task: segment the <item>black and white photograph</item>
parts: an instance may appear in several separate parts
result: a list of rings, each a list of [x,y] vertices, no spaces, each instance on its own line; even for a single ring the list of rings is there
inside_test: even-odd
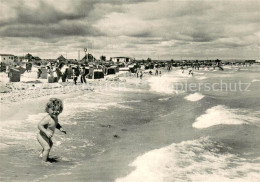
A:
[[[0,182],[7,182],[237,182],[260,182],[260,16],[260,0],[0,0]]]

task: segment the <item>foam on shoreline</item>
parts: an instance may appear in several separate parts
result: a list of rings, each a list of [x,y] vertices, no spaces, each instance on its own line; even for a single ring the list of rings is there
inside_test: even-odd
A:
[[[259,124],[260,120],[258,117],[254,116],[254,113],[250,113],[249,111],[245,111],[237,109],[232,109],[227,107],[227,106],[222,105],[218,105],[213,107],[206,110],[206,113],[198,117],[192,125],[195,128],[201,129],[206,128],[217,125],[225,124],[226,125],[233,125],[250,124],[248,123],[255,124]]]
[[[260,80],[256,79],[254,79],[251,81],[252,83],[256,82],[260,82]]]
[[[184,141],[180,143],[174,143],[168,146],[150,151],[136,158],[129,166],[136,167],[131,173],[124,177],[116,179],[116,182],[138,182],[145,181],[154,182],[163,181],[167,182],[174,181],[222,181],[226,182],[241,181],[247,181],[256,182],[260,180],[260,164],[243,158],[240,158],[235,155],[228,152],[230,149],[222,144],[214,142],[207,137],[204,137],[197,140]],[[224,153],[221,151],[228,151]]]
[[[187,79],[191,77],[191,75],[186,74],[182,74],[180,70],[176,71],[174,71],[167,73],[166,73],[161,76],[154,76],[149,78],[148,81],[150,87],[150,91],[154,92],[167,94],[178,93],[182,93],[182,91],[178,91],[177,89],[178,87],[178,83],[181,83],[182,81]]]
[[[203,97],[205,96],[200,93],[193,93],[195,94],[191,94],[183,98],[187,99],[186,100],[194,102],[197,101],[202,100],[200,99],[205,98]]]

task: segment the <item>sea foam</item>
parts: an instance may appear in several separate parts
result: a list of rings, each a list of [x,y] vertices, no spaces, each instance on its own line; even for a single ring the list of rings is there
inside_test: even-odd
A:
[[[170,85],[170,80],[165,77],[153,77],[148,80],[148,81],[150,85],[150,91],[158,92],[160,93],[164,93],[168,94],[173,93],[173,90]],[[176,80],[177,82],[177,79]]]
[[[252,83],[256,82],[260,82],[260,80],[256,79],[254,79],[251,81]]]
[[[179,83],[191,77],[191,76],[187,74],[183,74],[179,71],[175,72],[173,72],[165,74],[161,76],[157,76],[151,77],[148,79],[148,82],[150,87],[150,91],[154,92],[167,94],[178,93],[183,93],[180,91],[176,90],[175,86],[178,86],[178,82]]]
[[[194,128],[198,128],[199,129],[211,127],[211,126],[223,124],[228,125],[236,125],[253,123],[257,125],[258,124],[260,119],[259,118],[255,116],[254,112],[247,111],[238,109],[233,109],[229,108],[226,106],[222,105],[218,105],[206,110],[206,113],[198,117],[192,125]]]
[[[186,100],[194,102],[197,101],[201,100],[201,99],[205,96],[199,93],[193,93],[195,94],[191,94],[185,97]]]
[[[116,179],[116,182],[140,182],[144,181],[155,182],[161,181],[168,182],[177,181],[175,182],[183,181],[211,181],[236,182],[243,181],[258,182],[260,179],[260,164],[244,158],[240,158],[237,156],[228,152],[230,149],[219,143],[214,142],[207,137],[204,137],[197,140],[186,141],[179,143],[174,143],[163,148],[150,151],[136,158],[129,166],[135,167],[135,170],[126,176],[121,178]]]

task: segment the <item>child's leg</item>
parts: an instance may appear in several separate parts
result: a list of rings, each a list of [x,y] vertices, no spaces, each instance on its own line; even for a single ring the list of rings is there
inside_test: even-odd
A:
[[[42,158],[42,153],[43,155],[44,148],[42,148],[42,151],[41,149],[39,157]],[[40,134],[37,134],[37,137],[36,137],[41,146],[43,147],[38,138],[40,137],[38,135]]]
[[[47,137],[40,135],[42,134],[37,134],[37,138],[40,144],[43,148],[42,156],[42,160],[45,162],[47,161],[48,157],[51,147],[49,140]]]
[[[52,140],[49,139],[50,145],[50,151],[52,147],[53,145],[53,144]],[[43,148],[40,153],[40,156],[38,156],[42,158],[43,156],[44,148]],[[48,155],[48,157],[49,157],[49,156]]]
[[[51,139],[49,139],[50,149],[50,151],[53,145],[53,143]],[[48,157],[49,157],[49,156],[48,155]]]

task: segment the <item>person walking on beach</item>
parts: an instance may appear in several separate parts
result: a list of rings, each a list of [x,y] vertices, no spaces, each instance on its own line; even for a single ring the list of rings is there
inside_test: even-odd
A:
[[[71,66],[70,64],[67,70],[67,79],[71,79],[73,74],[73,70]]]
[[[26,72],[29,72],[29,63],[26,63]]]
[[[143,73],[141,69],[140,71],[140,79],[142,79],[143,75]]]
[[[194,72],[193,74],[193,70],[189,70],[189,75],[192,75],[193,77]]]
[[[67,71],[66,73],[67,67],[67,66],[61,63],[60,68],[61,74],[62,82],[66,82],[67,76]]]
[[[157,67],[156,70],[155,75],[159,75],[157,74],[159,73]]]
[[[81,83],[86,83],[86,77],[85,79],[86,75],[85,72],[86,74],[86,70],[84,66],[83,66],[81,70],[81,74],[80,72],[81,75],[80,80],[81,78]]]
[[[76,86],[78,77],[80,74],[80,70],[79,66],[77,66],[74,71],[74,83]]]
[[[40,78],[42,73],[42,72],[41,68],[38,68],[37,77],[38,78]]]
[[[32,68],[32,63],[28,63],[28,72],[31,72]]]
[[[52,70],[53,78],[53,82],[58,82],[58,77],[56,69],[58,69],[54,66],[55,67],[51,68]]]
[[[51,66],[47,66],[47,68],[48,72],[47,70],[48,76],[48,81],[49,83],[53,83],[54,81],[54,75],[52,66],[50,65]]]
[[[59,82],[59,80],[62,76],[62,74],[59,67],[57,67],[56,70],[57,78],[57,82]]]
[[[38,124],[38,128],[40,131],[37,135],[37,139],[40,144],[42,147],[43,148],[41,153],[40,156],[41,157],[43,162],[48,162],[48,159],[50,151],[53,145],[52,138],[54,134],[55,128],[59,129],[62,132],[66,134],[66,132],[59,123],[58,119],[58,115],[63,111],[63,104],[61,100],[56,98],[51,98],[47,104],[46,105],[45,111],[49,114],[41,120]]]
[[[184,68],[185,67],[181,66],[182,74],[184,73]]]

